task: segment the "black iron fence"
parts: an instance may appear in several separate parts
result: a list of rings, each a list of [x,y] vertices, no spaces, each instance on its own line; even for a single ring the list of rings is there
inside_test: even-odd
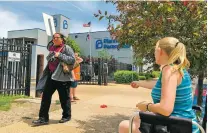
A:
[[[105,72],[103,68],[104,62],[103,60],[99,58],[99,59],[95,60],[97,61],[93,60],[91,63],[87,61],[84,58],[84,61],[80,64],[81,74],[81,81],[80,79],[79,84],[85,84],[96,85],[100,85],[104,84],[107,85],[107,81],[104,82],[104,78],[103,76]]]
[[[91,64],[89,58],[83,57],[82,57],[84,61],[80,64],[81,68],[81,79],[79,82],[79,84],[83,84],[98,85],[107,85],[107,83],[113,81],[114,79],[113,74],[118,70],[132,70],[132,66],[129,64],[119,62],[113,58],[114,59],[108,59],[96,58],[92,58]]]
[[[22,42],[15,42],[9,39],[0,39],[0,94],[9,95],[17,94],[30,95],[30,89],[31,69],[31,58],[32,46],[29,44],[25,44]]]

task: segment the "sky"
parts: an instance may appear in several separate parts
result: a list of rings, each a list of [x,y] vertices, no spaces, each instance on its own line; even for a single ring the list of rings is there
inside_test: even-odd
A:
[[[103,19],[103,20],[99,21],[97,17],[96,19],[93,14],[98,12],[98,10],[101,10],[102,12],[107,11],[111,14],[117,14],[116,7],[112,4],[111,3],[107,4],[102,0],[103,1],[69,1],[66,0],[62,1],[38,1],[34,2],[30,1],[0,1],[0,37],[7,37],[7,32],[13,30],[19,30],[36,28],[45,29],[44,23],[43,20],[42,13],[45,13],[51,15],[57,14],[61,14],[69,18],[70,18],[70,22],[69,26],[70,30],[70,33],[75,33],[88,32],[89,30],[88,28],[84,28],[82,24],[90,22],[91,20],[91,30],[94,31],[106,31],[107,27],[107,21]]]

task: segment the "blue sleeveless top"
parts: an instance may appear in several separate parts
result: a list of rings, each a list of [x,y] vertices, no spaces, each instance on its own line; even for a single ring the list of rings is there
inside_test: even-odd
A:
[[[189,73],[185,70],[183,71],[184,75],[184,76],[180,85],[178,87],[177,85],[176,93],[176,97],[173,111],[171,115],[172,116],[176,116],[176,117],[192,119],[192,121],[196,121],[196,116],[193,110],[192,109],[193,98],[192,95],[192,86],[191,79]],[[162,82],[161,83],[162,77],[162,71],[157,82],[155,86],[152,90],[151,95],[154,103],[159,103],[161,98],[161,94]],[[192,125],[192,133],[198,133],[200,132],[198,128],[196,126]]]

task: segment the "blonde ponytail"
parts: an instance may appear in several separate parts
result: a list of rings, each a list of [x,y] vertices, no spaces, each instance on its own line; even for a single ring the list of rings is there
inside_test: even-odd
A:
[[[184,68],[188,68],[190,65],[190,64],[186,56],[186,49],[183,43],[179,42],[177,42],[175,47],[171,53],[170,53],[169,57],[168,64],[173,64],[175,65],[174,69],[175,67],[175,70],[179,70],[179,71],[183,77],[183,70]]]
[[[183,70],[184,68],[188,68],[190,65],[190,64],[186,56],[186,49],[184,44],[182,43],[177,39],[173,37],[168,37],[161,39],[159,42],[159,47],[163,49],[168,55],[169,56],[168,63],[170,65],[174,64],[174,70],[178,70],[181,74],[183,77]]]

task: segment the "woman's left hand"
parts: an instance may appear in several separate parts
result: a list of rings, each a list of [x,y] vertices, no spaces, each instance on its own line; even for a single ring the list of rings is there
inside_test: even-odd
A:
[[[137,108],[141,111],[147,111],[147,102],[143,101],[144,102],[141,102],[137,104],[136,105]]]
[[[55,57],[58,57],[60,53],[61,52],[55,52]]]

